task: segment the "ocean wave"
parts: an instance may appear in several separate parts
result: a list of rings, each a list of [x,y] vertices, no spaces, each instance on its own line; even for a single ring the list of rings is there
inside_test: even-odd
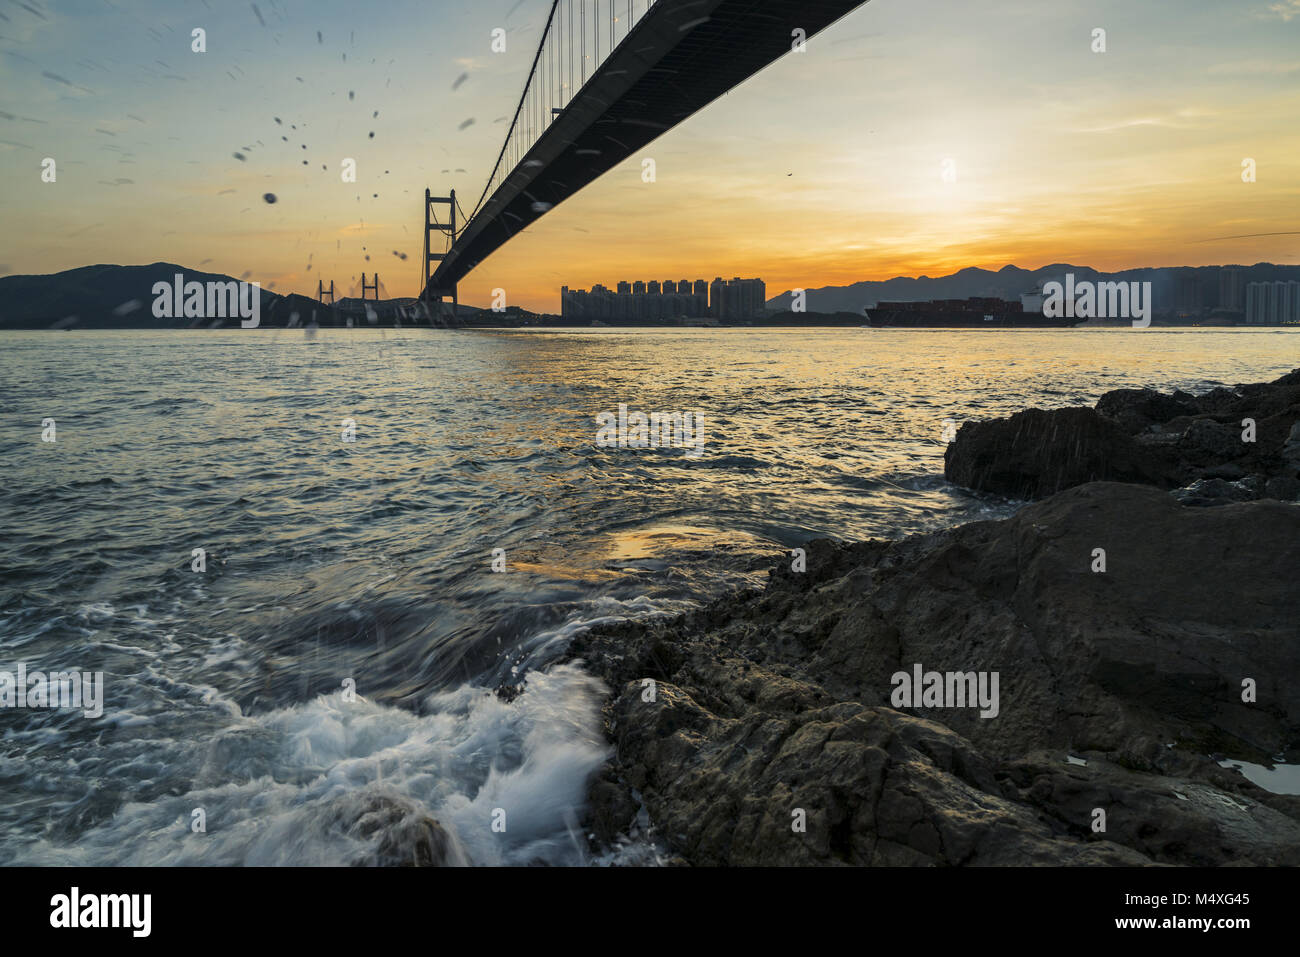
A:
[[[584,809],[587,779],[608,757],[598,718],[602,685],[574,665],[559,665],[551,671],[530,673],[527,691],[508,703],[478,684],[428,696],[419,714],[358,698],[347,702],[343,691],[254,717],[238,718],[208,742],[139,739],[139,757],[167,764],[166,748],[191,750],[174,756],[198,769],[184,793],[123,803],[111,817],[76,834],[71,842],[40,836],[14,849],[13,863],[110,866],[153,865],[322,865],[419,863],[572,865],[590,863],[578,824]],[[196,810],[202,811],[205,830],[195,832]],[[123,713],[117,723],[143,720],[142,716]],[[140,773],[154,773],[146,762]]]

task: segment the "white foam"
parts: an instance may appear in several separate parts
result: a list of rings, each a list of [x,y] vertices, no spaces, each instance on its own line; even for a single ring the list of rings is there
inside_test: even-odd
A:
[[[428,698],[422,715],[359,698],[348,704],[339,693],[258,716],[236,718],[209,743],[174,741],[169,746],[205,750],[189,792],[121,806],[112,818],[83,833],[70,845],[40,839],[17,849],[16,861],[35,864],[124,865],[333,865],[376,862],[415,853],[413,837],[426,817],[438,820],[450,839],[449,863],[498,864],[589,864],[577,824],[583,812],[588,779],[608,756],[599,723],[600,684],[572,664],[562,664],[547,673],[529,673],[526,691],[509,704],[479,686],[466,685]],[[206,833],[191,833],[192,812],[200,807],[206,815]],[[504,810],[504,832],[493,831],[495,810]],[[163,762],[159,741],[152,741],[149,756]]]

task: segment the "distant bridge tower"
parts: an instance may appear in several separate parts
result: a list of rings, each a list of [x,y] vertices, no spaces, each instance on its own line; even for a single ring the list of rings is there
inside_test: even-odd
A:
[[[446,250],[450,250],[456,240],[456,195],[454,189],[445,197],[434,197],[426,187],[424,209],[424,225],[423,276],[421,300],[441,302],[448,295],[452,301],[452,315],[456,317],[458,310],[458,298],[457,287],[454,282],[449,289],[434,289],[431,285],[433,271],[430,264],[446,259],[447,252],[433,252],[432,233],[437,232],[446,233]],[[449,206],[447,223],[439,223],[433,211],[433,204],[443,204]]]
[[[318,280],[318,300],[324,303],[326,294],[329,298],[329,304],[333,305],[335,301],[334,283],[332,279],[327,293],[323,287],[323,280]]]
[[[366,292],[373,289],[374,295],[374,300],[377,302],[379,298],[378,294],[379,280],[377,272],[374,275],[374,283],[371,285],[367,285],[365,275],[363,271],[362,278],[362,301],[366,301]]]

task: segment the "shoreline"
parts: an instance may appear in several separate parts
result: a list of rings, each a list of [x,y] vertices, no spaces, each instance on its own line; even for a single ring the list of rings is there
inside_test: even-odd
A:
[[[254,329],[242,329],[235,319],[223,325],[99,324],[61,324],[57,322],[22,323],[16,322],[0,325],[0,332],[119,332],[124,331],[189,332],[236,331],[241,333],[324,330],[527,331],[525,332],[595,330],[626,331],[643,330],[706,331],[732,330],[742,332],[769,330],[808,330],[829,329],[870,331],[876,333],[905,332],[974,332],[1015,333],[1080,331],[1203,331],[1300,332],[1300,324],[1256,325],[1237,323],[1213,323],[1185,324],[1154,321],[1148,328],[1133,330],[1129,322],[1083,322],[1077,325],[1053,327],[909,326],[867,326],[859,322],[781,322],[763,321],[715,324],[638,323],[593,325],[576,323],[503,323],[462,320],[453,326],[412,321],[401,323],[338,322],[289,325],[264,322]]]
[[[790,560],[772,570],[766,587],[726,596],[684,616],[594,629],[577,637],[562,659],[581,662],[611,690],[603,704],[604,734],[615,754],[591,782],[584,830],[596,855],[648,832],[673,865],[1300,865],[1300,796],[1265,790],[1223,762],[1300,764],[1300,594],[1285,570],[1299,568],[1300,370],[1272,383],[1217,389],[1202,396],[1117,389],[1091,409],[1027,410],[1008,419],[965,425],[945,457],[949,481],[1000,494],[999,477],[1018,476],[1030,502],[1008,519],[975,522],[897,540],[808,542],[803,572]],[[899,674],[1000,676],[998,708],[980,710],[936,697],[899,708]],[[1224,446],[1228,420],[1255,418],[1255,442]],[[1129,467],[1125,483],[1106,473]]]

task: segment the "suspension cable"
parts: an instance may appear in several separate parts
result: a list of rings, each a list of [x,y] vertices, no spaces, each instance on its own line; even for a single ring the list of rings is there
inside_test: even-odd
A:
[[[482,193],[471,216],[466,220],[466,224],[477,215],[487,197],[508,147],[526,101],[543,47],[552,25],[559,0],[553,0],[551,8],[543,34],[533,61],[528,80],[522,93],[504,144]]]

